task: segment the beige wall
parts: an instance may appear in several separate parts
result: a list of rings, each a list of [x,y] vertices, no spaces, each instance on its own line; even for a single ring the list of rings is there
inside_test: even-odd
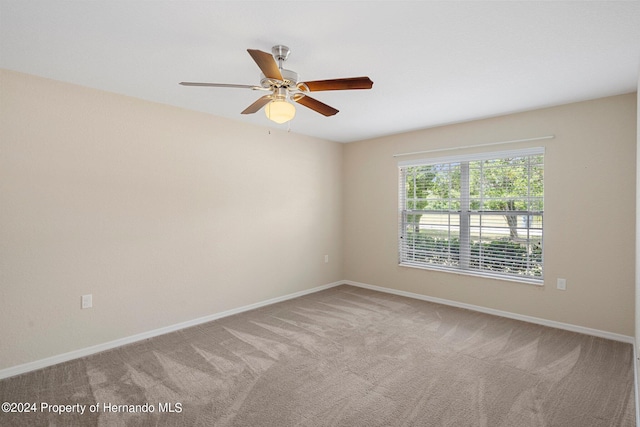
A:
[[[0,369],[99,344],[333,282],[342,279],[342,145],[282,131],[272,131],[216,117],[8,71],[0,73]],[[93,294],[94,309],[80,309],[81,294]],[[330,263],[324,264],[324,254],[330,255]]]
[[[634,336],[635,187],[637,110],[635,93],[468,123],[440,127],[345,145],[244,124],[212,116],[7,71],[0,71],[0,360],[1,369],[149,331],[345,279]],[[542,145],[546,146],[545,287],[400,267],[397,263],[397,161],[392,154],[538,136],[556,134],[556,139],[505,146],[496,149]],[[94,309],[80,310],[80,295],[93,293]],[[567,292],[555,290],[555,279],[567,278]]]
[[[345,279],[490,308],[632,336],[634,331],[635,214],[636,94],[629,94],[495,118],[435,128],[349,144],[344,148],[345,215],[344,222]],[[545,285],[537,286],[398,266],[397,244],[398,232],[398,210],[397,160],[392,154],[528,138],[555,134],[555,139],[480,149],[456,150],[454,154],[533,146],[545,146]],[[556,278],[567,278],[567,291],[556,290]],[[437,157],[453,152],[430,154]]]

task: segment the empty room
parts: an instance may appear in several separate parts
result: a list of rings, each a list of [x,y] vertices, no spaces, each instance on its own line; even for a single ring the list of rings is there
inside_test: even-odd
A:
[[[640,340],[638,182],[640,47],[640,1],[126,1],[0,0],[0,425],[155,426],[634,426],[638,424],[637,345]]]

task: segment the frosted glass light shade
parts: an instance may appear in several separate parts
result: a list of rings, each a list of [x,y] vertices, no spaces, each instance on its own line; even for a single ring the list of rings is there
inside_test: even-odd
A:
[[[267,118],[279,124],[284,123],[294,118],[295,114],[295,107],[290,103],[284,100],[273,100],[266,105],[265,112]]]

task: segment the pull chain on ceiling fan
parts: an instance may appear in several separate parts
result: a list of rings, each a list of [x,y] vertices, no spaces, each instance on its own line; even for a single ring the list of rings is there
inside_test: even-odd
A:
[[[288,47],[281,45],[272,47],[272,54],[258,50],[252,49],[246,49],[262,72],[260,86],[250,85],[214,83],[180,82],[179,85],[190,86],[241,88],[266,91],[271,93],[263,96],[247,107],[241,114],[253,114],[266,106],[265,111],[266,117],[277,123],[284,123],[292,119],[295,115],[295,107],[287,99],[304,106],[325,116],[331,116],[337,114],[338,110],[309,96],[307,92],[340,90],[371,89],[373,84],[369,77],[358,77],[300,82],[298,73],[283,68],[283,64],[288,58],[290,51]]]

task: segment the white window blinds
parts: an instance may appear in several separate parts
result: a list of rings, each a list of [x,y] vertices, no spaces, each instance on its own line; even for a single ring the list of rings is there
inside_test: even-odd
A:
[[[399,162],[400,175],[399,256],[401,265],[460,271],[482,275],[512,278],[528,282],[541,283],[543,278],[543,232],[544,148],[522,150]]]

